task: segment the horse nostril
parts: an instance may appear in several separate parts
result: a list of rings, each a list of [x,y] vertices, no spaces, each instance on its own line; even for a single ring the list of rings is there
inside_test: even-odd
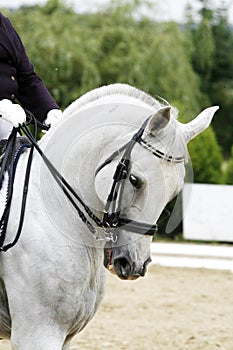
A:
[[[128,256],[118,255],[114,258],[113,264],[115,273],[122,279],[135,279],[146,274],[147,266],[151,260],[150,256],[144,263],[145,264],[137,264],[131,260]]]
[[[124,268],[126,268],[128,264],[128,262],[126,258],[122,258],[118,260],[118,263]]]
[[[119,257],[114,259],[114,268],[116,272],[117,272],[124,277],[130,276],[132,268],[129,260],[125,257]]]

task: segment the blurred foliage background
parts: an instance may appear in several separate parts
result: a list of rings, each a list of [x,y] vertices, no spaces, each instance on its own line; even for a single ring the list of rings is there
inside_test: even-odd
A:
[[[145,6],[145,1],[135,0],[113,0],[96,12],[82,14],[75,12],[73,7],[60,0],[49,0],[44,6],[23,6],[16,10],[1,9],[4,15],[8,16],[20,35],[36,71],[42,78],[55,99],[62,109],[87,91],[102,85],[119,82],[130,84],[156,97],[158,95],[166,99],[179,110],[179,119],[184,122],[191,120],[203,109],[211,105],[219,105],[220,109],[214,118],[212,127],[190,143],[189,149],[194,170],[195,182],[233,184],[233,156],[232,150],[233,120],[233,30],[228,21],[227,7],[223,7],[213,10],[207,0],[194,0],[202,4],[198,19],[194,16],[192,7],[187,7],[185,23],[153,21],[150,16],[142,15],[140,11],[141,5]],[[147,0],[148,14],[155,10],[153,3]]]

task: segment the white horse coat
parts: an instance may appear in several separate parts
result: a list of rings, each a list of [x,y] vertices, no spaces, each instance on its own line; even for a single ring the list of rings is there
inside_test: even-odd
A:
[[[10,339],[13,350],[68,350],[70,341],[74,334],[81,331],[94,315],[104,295],[105,284],[104,257],[104,247],[107,241],[96,241],[54,180],[39,155],[35,151],[32,166],[25,219],[21,236],[16,246],[1,255],[0,316],[0,336]],[[119,155],[95,175],[96,169],[115,151],[128,141],[145,120],[151,115],[143,137],[149,142],[146,148],[137,143],[132,151],[130,172],[140,183],[139,189],[127,179],[123,196],[122,211],[123,216],[151,224],[157,221],[165,205],[182,189],[184,178],[184,162],[167,161],[166,157],[187,157],[186,143],[208,126],[217,107],[208,108],[189,124],[183,125],[176,120],[176,110],[171,107],[166,109],[166,119],[163,114],[164,105],[141,91],[127,85],[117,84],[94,90],[83,96],[66,109],[60,123],[46,134],[40,142],[40,147],[55,166],[60,171],[95,214],[102,218],[105,202],[112,183],[112,176],[121,156]],[[151,237],[126,232],[123,227],[119,232],[118,239],[111,249],[111,262],[107,260],[106,267],[112,266],[119,277],[129,279],[144,275],[150,256],[150,247]],[[14,195],[5,243],[12,241],[17,228],[24,176],[28,152],[21,156],[16,174]],[[151,152],[155,149],[161,151],[165,157],[159,158]],[[104,235],[103,229],[99,234]]]

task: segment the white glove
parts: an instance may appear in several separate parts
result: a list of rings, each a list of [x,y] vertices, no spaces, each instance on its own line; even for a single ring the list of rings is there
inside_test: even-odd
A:
[[[0,116],[4,119],[11,123],[14,127],[18,127],[19,125],[20,124],[24,124],[22,123],[26,122],[26,116],[25,112],[22,107],[18,104],[13,104],[10,100],[6,99],[4,99],[0,101]]]
[[[44,122],[45,125],[48,126],[52,127],[57,124],[59,120],[62,116],[62,111],[58,109],[53,109],[48,112],[47,117]]]

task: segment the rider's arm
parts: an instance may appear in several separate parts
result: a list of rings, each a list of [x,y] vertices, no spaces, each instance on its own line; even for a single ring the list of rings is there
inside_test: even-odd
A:
[[[9,77],[14,80],[17,87],[15,94],[16,99],[23,105],[23,107],[31,111],[37,119],[43,122],[47,117],[48,112],[55,109],[59,110],[58,106],[45,86],[42,80],[35,72],[33,66],[30,62],[25,50],[24,46],[19,36],[8,19],[1,14],[0,42],[10,54],[12,60],[11,65],[16,69],[16,73],[14,77],[13,76]]]

